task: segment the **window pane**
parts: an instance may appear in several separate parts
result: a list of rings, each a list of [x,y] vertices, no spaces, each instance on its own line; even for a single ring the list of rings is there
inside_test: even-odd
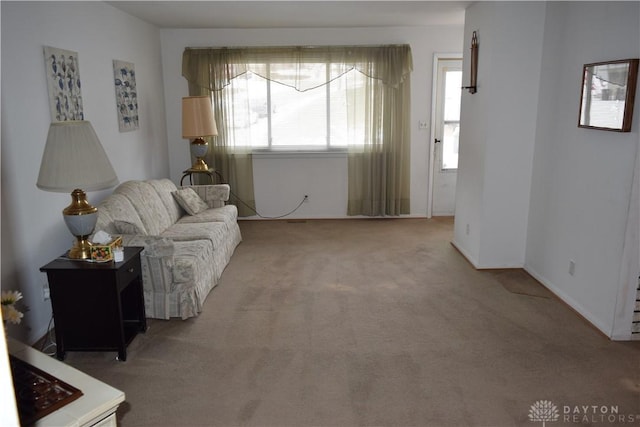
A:
[[[247,73],[233,79],[230,85],[223,90],[231,92],[227,115],[230,122],[229,131],[230,137],[233,141],[233,145],[237,146],[268,147],[268,119],[264,110],[267,100],[267,80],[251,73]]]
[[[457,169],[458,165],[459,135],[459,122],[449,122],[444,124],[444,129],[442,145],[442,169]]]
[[[292,68],[291,64],[261,64],[263,74],[287,83],[283,84],[249,72],[232,80],[230,85],[225,88],[227,103],[225,108],[226,128],[233,145],[260,148],[304,147],[309,148],[344,147],[351,145],[363,145],[367,137],[371,138],[366,126],[371,120],[371,102],[367,103],[367,94],[374,86],[371,79],[354,69],[327,84],[327,67],[337,67],[332,74],[336,75],[344,68],[340,65],[317,63],[306,64],[301,68]],[[300,92],[288,85],[296,84],[296,78],[303,79],[302,87],[312,88]],[[256,63],[252,68],[257,69]]]
[[[445,71],[445,93],[444,116],[444,121],[460,121],[460,111],[462,79],[462,71]]]
[[[320,86],[303,92],[299,92],[293,88],[271,81],[272,135],[272,147],[311,146],[318,146],[327,147],[327,105],[326,86],[321,85],[326,79],[326,66],[322,64],[316,64],[298,78],[307,80],[305,86]],[[284,75],[291,72],[291,64],[271,64],[271,74]]]
[[[457,169],[458,165],[459,133],[460,107],[461,101],[462,71],[454,70],[456,71],[445,71],[444,123],[442,147],[442,169]]]

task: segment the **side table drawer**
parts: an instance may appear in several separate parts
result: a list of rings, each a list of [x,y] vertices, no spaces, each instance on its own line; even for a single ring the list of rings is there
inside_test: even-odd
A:
[[[121,286],[125,286],[137,277],[141,277],[141,269],[140,265],[139,258],[134,258],[129,261],[124,265],[118,269],[117,274],[117,281]]]

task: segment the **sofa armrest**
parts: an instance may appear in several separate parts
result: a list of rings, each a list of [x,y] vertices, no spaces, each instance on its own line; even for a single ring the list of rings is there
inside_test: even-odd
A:
[[[192,188],[207,204],[211,208],[217,208],[225,206],[225,202],[229,201],[230,193],[230,186],[227,184],[214,184],[210,185],[199,185],[185,186],[181,188]]]

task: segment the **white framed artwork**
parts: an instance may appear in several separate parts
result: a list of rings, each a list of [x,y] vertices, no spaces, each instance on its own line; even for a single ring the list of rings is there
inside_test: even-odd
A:
[[[45,67],[48,90],[51,119],[54,122],[73,120],[84,120],[80,73],[78,56],[77,52],[46,46],[45,45],[44,50]]]
[[[113,60],[114,79],[118,122],[120,132],[124,132],[139,129],[138,105],[136,83],[134,64],[129,62],[118,60]]]

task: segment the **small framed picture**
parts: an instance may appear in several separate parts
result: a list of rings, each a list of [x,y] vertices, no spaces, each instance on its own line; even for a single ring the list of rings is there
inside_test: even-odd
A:
[[[46,46],[45,45],[44,50],[45,67],[50,106],[51,120],[54,122],[73,120],[84,120],[79,63],[77,52]]]
[[[138,129],[139,125],[138,106],[135,71],[133,63],[113,59],[114,79],[118,122],[120,132],[124,132]]]
[[[636,89],[639,59],[625,59],[584,65],[582,76],[582,91],[578,127],[621,132],[630,132],[633,114],[634,100]]]

